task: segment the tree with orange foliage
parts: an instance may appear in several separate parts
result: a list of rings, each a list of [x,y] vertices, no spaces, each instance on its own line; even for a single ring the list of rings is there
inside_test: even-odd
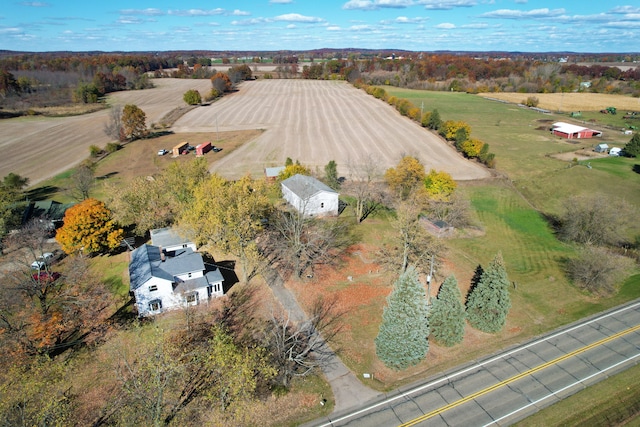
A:
[[[218,91],[218,93],[228,92],[232,90],[233,84],[229,77],[226,73],[221,72],[217,72],[216,74],[211,77],[212,87]]]
[[[88,254],[104,252],[112,250],[119,246],[123,237],[123,229],[117,228],[110,211],[103,202],[90,198],[66,210],[64,224],[57,232],[56,239],[66,253],[71,254],[77,253]]]
[[[404,156],[395,168],[391,168],[386,171],[384,175],[385,180],[392,192],[402,199],[406,199],[413,190],[419,187],[426,177],[425,168],[416,157],[408,156]]]

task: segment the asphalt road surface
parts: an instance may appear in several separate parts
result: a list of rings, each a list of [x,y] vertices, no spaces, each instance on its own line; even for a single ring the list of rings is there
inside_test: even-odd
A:
[[[346,412],[333,414],[329,417],[309,424],[315,426],[473,426],[510,425],[590,385],[636,364],[640,358],[640,299],[628,304],[562,328],[547,335],[488,358],[446,373],[440,376],[389,394],[382,398]]]

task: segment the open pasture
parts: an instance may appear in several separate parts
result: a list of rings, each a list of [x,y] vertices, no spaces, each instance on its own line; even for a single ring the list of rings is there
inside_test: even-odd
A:
[[[331,160],[336,160],[340,175],[348,176],[348,164],[358,165],[370,154],[382,171],[397,164],[403,154],[412,155],[420,159],[427,170],[432,168],[448,172],[457,180],[485,179],[490,174],[483,166],[465,159],[437,136],[396,112],[393,108],[344,82],[283,79],[250,81],[242,83],[239,91],[207,107],[198,108],[187,113],[174,124],[173,129],[176,133],[189,132],[209,132],[264,128],[264,133],[214,164],[212,170],[228,178],[234,179],[248,173],[258,177],[266,167],[283,165],[287,156],[319,171]]]

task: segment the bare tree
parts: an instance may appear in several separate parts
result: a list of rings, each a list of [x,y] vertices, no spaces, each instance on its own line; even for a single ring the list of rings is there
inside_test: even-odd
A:
[[[455,192],[448,201],[429,201],[428,211],[431,219],[438,219],[446,222],[451,226],[460,228],[468,226],[472,224],[470,200]]]
[[[109,120],[104,126],[104,133],[108,136],[115,140],[119,141],[123,141],[126,139],[122,122],[122,116],[123,110],[122,106],[118,105],[112,106],[110,111]]]
[[[593,293],[607,296],[613,294],[618,288],[622,282],[634,268],[634,262],[629,258],[614,253],[604,248],[591,246],[587,246],[581,252],[577,258],[570,260],[567,264],[567,271],[570,277],[580,288],[585,289]]]
[[[83,162],[74,172],[70,178],[70,186],[68,190],[70,194],[75,200],[82,201],[89,198],[91,189],[95,183],[95,164],[91,162]]]
[[[337,218],[317,218],[304,215],[304,208],[302,212],[296,211],[276,211],[269,221],[265,238],[260,243],[260,249],[262,254],[273,262],[277,262],[286,272],[294,274],[300,278],[308,269],[321,264],[330,264],[334,262],[349,244],[353,243],[353,236],[351,232],[351,226],[348,221]]]
[[[437,263],[439,258],[445,249],[443,242],[431,235],[426,229],[421,218],[422,206],[411,197],[399,203],[396,208],[396,218],[392,222],[392,226],[395,232],[392,243],[381,248],[379,255],[380,264],[384,264],[388,270],[404,272],[409,265],[414,265],[419,271],[424,270],[424,266],[428,264],[430,269],[431,258]]]
[[[381,179],[383,175],[378,164],[371,153],[363,156],[358,164],[351,161],[348,162],[349,179],[343,185],[343,191],[355,199],[353,207],[356,219],[359,223],[365,220],[369,216],[389,202],[389,196]]]
[[[565,212],[560,221],[559,235],[564,240],[590,245],[611,245],[619,243],[621,239],[621,232],[630,221],[632,209],[626,201],[613,199],[602,194],[598,194],[590,196],[574,196],[567,199],[564,204]]]
[[[318,298],[313,303],[309,319],[300,323],[295,323],[288,313],[273,313],[264,331],[263,341],[270,353],[272,362],[278,372],[276,379],[282,386],[288,387],[292,378],[310,375],[317,370],[327,366],[335,353],[328,347],[328,343],[335,343],[335,338],[341,328],[340,318],[344,313],[338,309],[338,301],[335,296],[329,299]]]

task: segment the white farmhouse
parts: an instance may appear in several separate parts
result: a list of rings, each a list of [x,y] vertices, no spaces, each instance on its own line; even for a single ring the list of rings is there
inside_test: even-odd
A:
[[[165,227],[167,228],[150,229],[151,244],[159,247],[168,252],[183,248],[190,248],[194,251],[197,251],[196,244],[182,237],[173,228]]]
[[[146,244],[132,251],[129,267],[130,283],[130,291],[135,298],[139,316],[143,317],[157,314],[171,309],[203,303],[214,297],[222,296],[224,292],[223,287],[223,277],[218,268],[214,267],[206,267],[201,254],[195,251],[190,247],[182,247],[169,251],[158,246]]]
[[[281,182],[281,187],[284,199],[299,212],[306,216],[338,215],[339,203],[339,194],[328,186],[314,178],[306,175],[297,174]]]

